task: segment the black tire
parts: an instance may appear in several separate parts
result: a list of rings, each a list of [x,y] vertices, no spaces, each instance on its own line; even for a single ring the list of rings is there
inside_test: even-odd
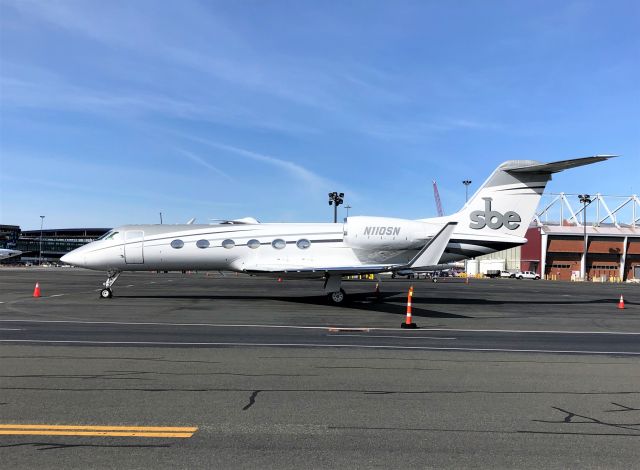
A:
[[[105,299],[112,298],[113,294],[111,289],[109,288],[105,288],[100,291],[100,297],[101,299]]]
[[[334,305],[343,305],[347,302],[347,297],[345,292],[343,289],[339,289],[341,290],[335,292],[329,293],[327,297],[328,297],[329,303],[333,304]]]

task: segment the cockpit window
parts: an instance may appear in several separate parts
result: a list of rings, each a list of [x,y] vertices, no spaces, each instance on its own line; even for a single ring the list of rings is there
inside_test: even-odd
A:
[[[97,239],[98,240],[113,240],[119,238],[121,238],[116,236],[120,233],[117,231],[113,231],[113,230],[106,233]]]
[[[107,232],[98,238],[97,239],[97,240],[101,240],[106,239],[106,237],[110,236],[113,232],[114,231],[109,231]]]
[[[119,232],[115,231],[114,232],[110,232],[112,233],[107,237],[105,237],[105,240],[114,240],[118,238]]]

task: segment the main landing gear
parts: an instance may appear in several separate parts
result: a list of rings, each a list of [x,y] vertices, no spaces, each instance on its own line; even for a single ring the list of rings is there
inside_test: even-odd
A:
[[[345,292],[341,287],[341,283],[342,279],[341,275],[327,275],[325,282],[324,289],[327,294],[328,300],[330,304],[337,305],[344,305],[347,301],[347,296]]]
[[[107,271],[107,280],[103,283],[104,287],[100,292],[100,298],[105,299],[112,298],[113,294],[111,287],[116,281],[120,275],[122,271],[113,270]]]
[[[346,294],[344,290],[340,289],[339,291],[332,292],[328,294],[329,301],[333,304],[337,305],[341,305],[345,303],[346,301]]]

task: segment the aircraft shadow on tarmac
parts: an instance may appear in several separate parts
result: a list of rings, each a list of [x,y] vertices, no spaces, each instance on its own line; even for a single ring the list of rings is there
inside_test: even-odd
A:
[[[269,300],[310,305],[371,311],[395,314],[405,316],[406,312],[405,298],[406,292],[384,292],[377,297],[371,293],[357,293],[349,294],[349,301],[339,306],[334,306],[329,304],[326,296],[304,296],[296,297],[292,296],[248,295],[124,295],[118,295],[119,298],[158,299],[208,300],[231,300],[260,301]],[[414,305],[412,309],[412,316],[434,318],[474,318],[469,316],[425,309]]]
[[[190,295],[186,294],[174,295],[118,295],[119,298],[154,299],[203,300],[228,300],[261,301],[269,300],[311,305],[371,311],[401,315],[406,315],[406,293],[388,291],[380,293],[378,297],[371,293],[349,293],[349,300],[345,305],[335,306],[328,303],[326,296],[292,296],[256,295]],[[521,299],[493,300],[481,298],[475,298],[423,297],[413,297],[412,315],[416,317],[437,318],[474,318],[474,316],[432,310],[419,306],[424,304],[435,305],[490,306],[519,305],[602,305],[607,304],[612,305],[617,303],[617,299],[607,298],[603,299],[581,300],[577,299],[573,300],[562,299],[552,300],[529,300]],[[628,305],[634,305],[634,302],[627,302]]]

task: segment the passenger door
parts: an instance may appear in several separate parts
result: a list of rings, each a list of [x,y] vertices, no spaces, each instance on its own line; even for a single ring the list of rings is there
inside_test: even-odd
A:
[[[131,230],[125,232],[125,244],[124,248],[125,254],[125,262],[128,264],[143,264],[144,262],[143,250],[144,238],[144,232],[140,230]]]

